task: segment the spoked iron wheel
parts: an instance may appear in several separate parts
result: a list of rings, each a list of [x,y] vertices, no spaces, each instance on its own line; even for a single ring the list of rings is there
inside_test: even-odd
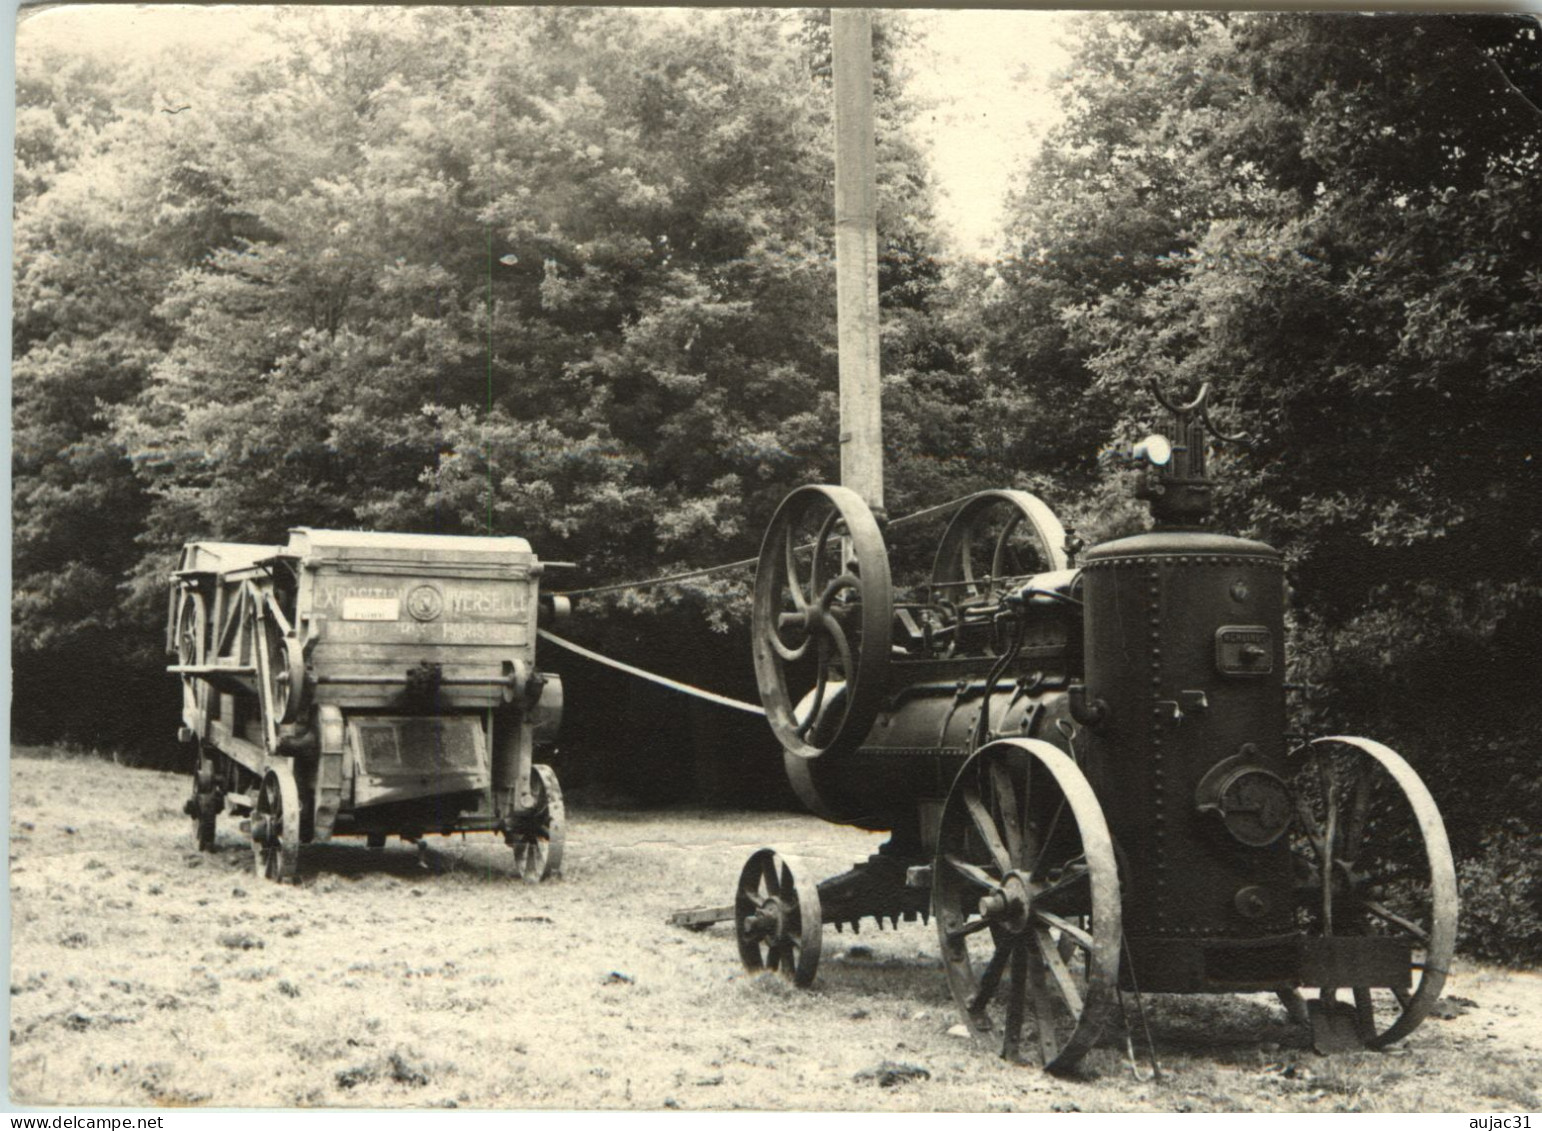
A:
[[[835,486],[807,486],[790,493],[778,509],[764,538],[755,579],[752,635],[754,661],[761,699],[774,732],[787,752],[806,759],[855,749],[870,730],[883,700],[890,649],[892,612],[889,565],[883,538],[869,509],[855,492]]]
[[[1025,1023],[1032,1030],[1037,1059],[1052,1072],[1071,1071],[1093,1047],[1116,999],[1121,933],[1120,899],[1115,852],[1097,799],[1081,771],[1065,753],[1041,740],[1015,739],[990,743],[970,758],[957,776],[943,808],[933,875],[933,901],[946,975],[955,1001],[976,1036],[998,1047],[1003,1058],[1022,1061]]]
[[[295,883],[298,877],[301,808],[298,790],[292,771],[287,765],[277,765],[265,775],[250,821],[255,871],[258,876],[280,883]]]
[[[1455,870],[1443,822],[1426,787],[1405,760],[1384,745],[1362,738],[1338,736],[1318,739],[1293,754],[1298,820],[1292,831],[1301,916],[1308,931],[1321,935],[1374,936],[1406,942],[1412,957],[1406,981],[1394,986],[1321,987],[1320,1000],[1335,1001],[1340,988],[1351,991],[1360,1037],[1369,1048],[1382,1048],[1412,1033],[1438,999],[1448,973],[1455,940],[1458,902]]]
[[[186,807],[187,814],[192,817],[194,828],[194,843],[199,852],[210,852],[215,848],[217,819],[222,807],[222,798],[216,784],[213,762],[200,750],[194,776],[194,792]]]
[[[560,875],[565,841],[565,807],[556,775],[548,766],[537,764],[532,767],[532,787],[537,799],[536,809],[523,829],[508,835],[507,842],[512,846],[514,857],[514,874],[530,883],[536,883]]]
[[[799,883],[792,869],[772,849],[766,848],[753,853],[742,870],[735,896],[735,928],[741,959],[746,970],[753,973],[763,970],[777,971],[800,987],[808,987],[814,979],[821,951],[822,917],[817,886]]]
[[[206,662],[208,632],[206,603],[202,594],[190,589],[184,591],[178,604],[176,634],[177,661],[179,666],[199,666]],[[182,680],[184,711],[200,711],[204,697],[202,681],[195,676],[184,674]]]
[[[269,714],[275,725],[290,723],[300,716],[305,689],[305,669],[303,647],[292,633],[286,633],[282,627],[269,619],[264,621],[263,637],[266,649],[266,671],[265,690]]]
[[[944,532],[932,570],[931,586],[934,598],[957,604],[975,601],[992,602],[1004,594],[1014,580],[1019,583],[1036,573],[1066,569],[1066,532],[1049,507],[1031,493],[1014,490],[993,490],[978,493],[963,502]]]

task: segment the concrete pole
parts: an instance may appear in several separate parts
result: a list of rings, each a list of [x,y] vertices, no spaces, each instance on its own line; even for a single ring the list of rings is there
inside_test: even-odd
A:
[[[878,515],[883,513],[883,457],[880,374],[871,16],[866,9],[838,8],[831,10],[836,132],[836,227],[841,469],[841,484],[857,492]]]

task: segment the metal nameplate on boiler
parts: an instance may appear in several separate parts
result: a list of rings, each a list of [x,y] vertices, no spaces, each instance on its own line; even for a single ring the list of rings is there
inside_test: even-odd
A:
[[[1265,675],[1272,672],[1274,652],[1271,630],[1266,626],[1223,626],[1216,631],[1216,668],[1222,675],[1243,676]]]

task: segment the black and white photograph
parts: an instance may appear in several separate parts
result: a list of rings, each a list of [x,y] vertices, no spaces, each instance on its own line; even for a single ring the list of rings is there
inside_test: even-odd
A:
[[[34,1113],[284,1111],[623,1113],[1450,1113],[1520,1130],[1542,1101],[1542,17],[1517,11],[61,4],[16,11],[10,241],[9,1109]]]

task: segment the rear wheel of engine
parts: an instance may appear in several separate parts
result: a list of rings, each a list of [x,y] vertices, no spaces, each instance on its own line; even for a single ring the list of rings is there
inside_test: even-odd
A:
[[[1330,1014],[1340,989],[1349,989],[1360,1038],[1369,1048],[1382,1048],[1412,1033],[1438,999],[1450,967],[1457,926],[1458,900],[1455,870],[1443,822],[1428,790],[1408,763],[1385,745],[1364,738],[1337,736],[1318,739],[1294,753],[1297,820],[1292,832],[1302,916],[1309,932],[1325,937],[1344,935],[1395,940],[1407,946],[1412,960],[1400,984],[1319,988],[1319,999]]]

